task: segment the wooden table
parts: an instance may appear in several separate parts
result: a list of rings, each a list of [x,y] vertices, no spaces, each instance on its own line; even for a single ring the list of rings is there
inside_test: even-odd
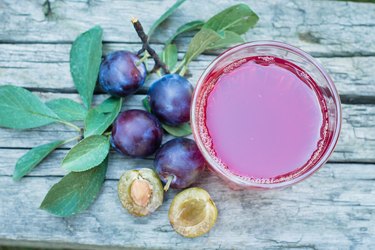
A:
[[[277,40],[286,42],[301,48],[317,58],[327,69],[336,83],[343,102],[343,127],[338,145],[328,164],[311,178],[286,190],[261,192],[249,191],[232,191],[217,177],[207,173],[198,184],[210,192],[219,209],[219,217],[216,225],[208,235],[194,239],[186,239],[175,233],[169,225],[167,214],[170,203],[176,192],[169,192],[165,202],[158,212],[146,218],[134,218],[122,209],[117,196],[117,181],[123,171],[136,167],[152,167],[152,159],[132,159],[112,153],[106,180],[101,195],[88,211],[71,218],[57,218],[37,208],[51,186],[60,180],[65,173],[59,166],[62,158],[71,145],[61,147],[40,166],[19,182],[14,182],[11,177],[16,160],[30,148],[57,138],[66,139],[76,135],[67,127],[57,125],[22,131],[0,129],[0,244],[51,247],[108,249],[113,248],[150,248],[191,249],[212,248],[235,249],[281,249],[290,248],[313,249],[374,249],[375,237],[375,9],[375,4],[332,1],[304,0],[277,0],[267,1],[245,0],[261,18],[258,25],[246,35],[247,40]],[[140,42],[129,21],[131,16],[139,17],[147,30],[155,19],[172,4],[174,0],[158,1],[126,0],[122,1],[96,0],[34,0],[26,1],[0,0],[0,85],[9,84],[25,87],[47,100],[63,97],[79,100],[69,72],[69,52],[71,44],[77,35],[96,24],[100,24],[104,29],[105,52],[121,49],[137,51],[140,47]],[[160,51],[162,43],[181,24],[189,20],[206,18],[230,5],[241,1],[215,0],[200,1],[192,0],[186,2],[157,33],[152,42],[156,49]],[[190,79],[193,84],[204,69],[216,55],[206,53],[191,64]],[[136,95],[125,99],[124,108],[142,108],[140,100],[144,97],[146,87]],[[191,37],[186,36],[178,40],[181,57]],[[100,100],[104,98],[104,94],[98,94],[95,99]]]

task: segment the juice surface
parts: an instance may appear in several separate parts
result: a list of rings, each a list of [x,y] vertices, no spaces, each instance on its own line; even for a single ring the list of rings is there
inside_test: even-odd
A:
[[[276,179],[305,169],[316,162],[324,150],[324,144],[326,132],[328,126],[326,106],[317,85],[302,69],[291,63],[279,58],[250,57],[242,60],[241,65],[237,65],[229,70],[225,70],[210,77],[215,84],[207,97],[205,109],[205,125],[211,141],[211,146],[216,158],[230,171],[240,176],[258,179]]]

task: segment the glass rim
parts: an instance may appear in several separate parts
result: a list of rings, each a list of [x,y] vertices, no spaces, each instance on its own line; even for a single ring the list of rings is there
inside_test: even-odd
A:
[[[198,80],[194,91],[191,108],[191,123],[193,135],[199,149],[211,168],[224,179],[237,187],[250,188],[256,188],[269,189],[286,187],[299,182],[305,179],[314,173],[326,163],[336,147],[341,129],[342,121],[342,111],[340,97],[333,81],[320,63],[307,53],[300,49],[291,45],[282,42],[276,41],[261,40],[259,41],[247,42],[233,47],[226,50],[215,58],[204,71]],[[228,170],[225,169],[218,164],[207,150],[201,139],[197,124],[196,109],[196,105],[198,97],[198,93],[204,83],[204,80],[220,60],[226,56],[234,53],[249,47],[262,47],[265,46],[286,50],[294,53],[303,58],[313,65],[322,75],[330,87],[337,112],[336,119],[336,128],[332,136],[331,140],[324,153],[316,163],[310,168],[297,177],[287,180],[275,183],[260,183],[242,178]]]

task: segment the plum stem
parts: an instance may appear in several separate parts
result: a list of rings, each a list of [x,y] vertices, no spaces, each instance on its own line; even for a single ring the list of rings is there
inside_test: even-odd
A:
[[[182,68],[186,66],[186,61],[184,58],[172,71],[171,73],[174,74],[172,73],[177,73]]]
[[[136,64],[136,66],[138,66],[145,62],[150,56],[148,52],[146,51],[144,54]]]
[[[179,74],[179,75],[183,77],[185,75],[188,68],[187,65],[184,65],[181,70]]]
[[[162,68],[165,73],[169,75],[169,71],[166,65],[162,62],[157,54],[154,49],[152,49],[148,42],[148,37],[144,31],[142,24],[140,23],[138,19],[133,17],[131,20],[135,30],[137,33],[143,44],[142,49],[138,51],[138,55],[139,55],[144,52],[147,51],[154,60],[155,64],[153,70],[152,68],[151,72],[154,72],[160,68]]]
[[[102,135],[109,136],[113,133],[110,131],[107,132]]]
[[[164,185],[164,190],[166,193],[169,189],[170,185],[174,178],[174,176],[173,175],[169,175],[167,178],[167,182],[165,186]]]

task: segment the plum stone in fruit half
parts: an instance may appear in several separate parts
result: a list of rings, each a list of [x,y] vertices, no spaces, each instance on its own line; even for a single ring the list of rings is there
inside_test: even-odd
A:
[[[173,126],[177,126],[190,121],[190,108],[193,90],[193,86],[191,84],[186,78],[182,77],[177,74],[167,74],[162,77],[154,82],[151,86],[148,92],[149,99],[150,103],[151,111],[162,123]]]
[[[128,51],[115,51],[105,56],[100,66],[99,77],[99,84],[102,90],[109,94],[113,96],[123,97],[132,94],[138,90],[144,83],[146,76],[147,72],[145,67],[143,63],[140,63],[140,59],[134,54]]]
[[[166,183],[165,190],[166,190],[170,187],[179,189],[188,187],[196,181],[204,169],[205,169],[206,163],[194,140],[183,138],[176,138],[166,143],[160,148],[156,154],[154,162],[154,167],[162,182]]]
[[[162,205],[164,192],[162,185],[157,175],[153,170],[145,168],[140,169],[129,170],[124,173],[121,177],[118,184],[118,194],[123,207],[127,209],[130,214],[137,216],[144,216],[148,215],[153,212]]]
[[[112,147],[123,154],[135,157],[144,157],[153,154],[160,146],[162,141],[163,131],[160,123],[154,115],[142,110],[130,110],[120,113],[113,125],[111,139],[110,139]]]

